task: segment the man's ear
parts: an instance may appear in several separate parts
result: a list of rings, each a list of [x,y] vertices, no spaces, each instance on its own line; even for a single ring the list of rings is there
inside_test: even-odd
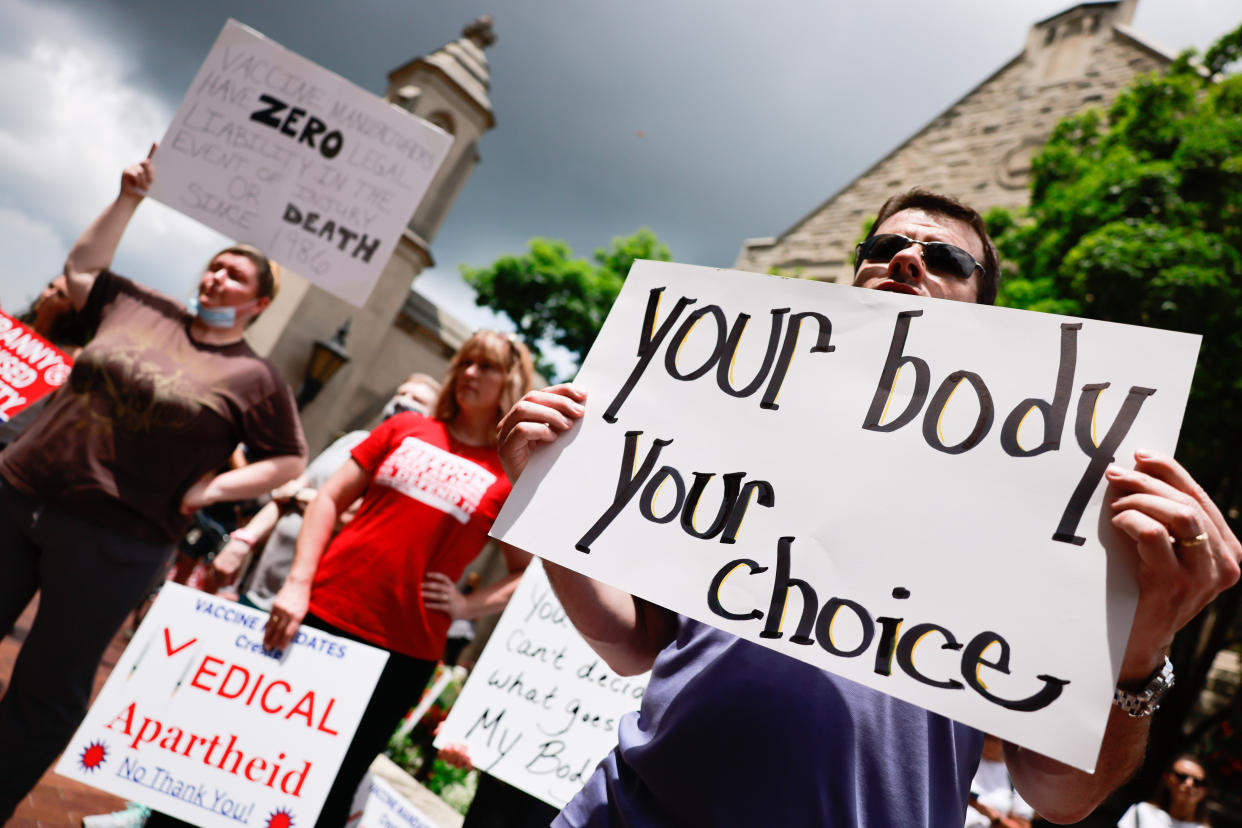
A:
[[[272,300],[271,297],[263,296],[256,299],[256,310],[254,316],[256,317],[264,311],[270,304]]]

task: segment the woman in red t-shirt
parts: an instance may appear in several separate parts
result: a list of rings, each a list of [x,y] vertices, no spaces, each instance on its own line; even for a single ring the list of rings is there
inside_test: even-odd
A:
[[[431,419],[410,411],[389,418],[351,452],[351,459],[329,479],[306,509],[291,572],[274,602],[265,637],[266,646],[282,649],[294,642],[301,622],[389,650],[390,656],[324,806],[318,825],[344,825],[354,792],[370,764],[422,690],[444,648],[451,617],[478,617],[502,610],[530,556],[508,546],[503,551],[511,574],[498,582],[463,597],[453,585],[485,543],[492,524],[510,488],[496,451],[497,425],[502,415],[529,390],[532,370],[530,352],[512,336],[484,330],[473,335],[454,356]],[[363,499],[355,518],[332,539],[338,516],[359,497]]]

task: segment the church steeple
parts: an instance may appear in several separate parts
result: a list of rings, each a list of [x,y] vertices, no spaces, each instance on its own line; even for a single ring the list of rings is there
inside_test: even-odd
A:
[[[427,195],[409,223],[409,230],[428,246],[476,162],[480,160],[477,143],[482,134],[496,126],[489,95],[490,75],[485,49],[496,42],[491,15],[484,15],[464,26],[461,38],[427,55],[415,59],[389,73],[387,100],[438,126],[454,136],[454,143]]]

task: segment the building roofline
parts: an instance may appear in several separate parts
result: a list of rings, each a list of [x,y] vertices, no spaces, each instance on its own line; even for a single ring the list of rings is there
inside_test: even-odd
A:
[[[1022,60],[1026,53],[1025,49],[943,109],[916,131],[897,144],[887,153],[851,179],[798,219],[784,231],[775,236],[759,237],[760,248],[775,246],[797,231],[839,196],[869,175],[930,128],[953,109]],[[1174,58],[1168,51],[1138,35],[1128,24],[1113,23],[1111,27],[1116,36],[1167,62],[1171,62]],[[1033,28],[1080,8],[1096,6],[1116,6],[1121,0],[1104,0],[1104,2],[1094,2],[1082,3],[1035,24]],[[744,239],[741,251],[751,250]]]

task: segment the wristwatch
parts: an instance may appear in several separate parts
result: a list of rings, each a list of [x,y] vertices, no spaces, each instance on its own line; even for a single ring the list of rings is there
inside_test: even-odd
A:
[[[1113,703],[1130,716],[1140,718],[1149,716],[1157,710],[1162,699],[1175,682],[1172,663],[1166,656],[1162,667],[1141,691],[1134,693],[1130,692],[1119,687],[1115,689]]]

